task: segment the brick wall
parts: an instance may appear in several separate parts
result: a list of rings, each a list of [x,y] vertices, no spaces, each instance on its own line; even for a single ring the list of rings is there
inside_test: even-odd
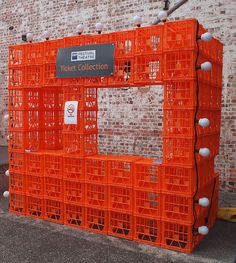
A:
[[[133,1],[125,0],[121,1],[87,0],[42,0],[38,1],[34,0],[1,0],[0,21],[0,128],[0,145],[6,144],[6,123],[3,117],[7,107],[7,48],[9,44],[21,43],[21,33],[33,32],[37,41],[42,39],[43,30],[50,30],[55,38],[75,34],[75,28],[77,24],[82,23],[86,24],[86,33],[93,33],[95,23],[101,20],[105,25],[105,31],[116,31],[132,27],[132,17],[136,14],[143,16],[144,26],[155,20],[157,14],[164,7],[164,2],[159,0]],[[99,121],[100,135],[99,144],[101,152],[114,153],[140,154],[146,156],[161,157],[162,143],[161,139],[162,127],[162,114],[163,94],[162,87],[152,87],[125,89],[100,89],[99,94],[99,100],[100,106]],[[170,19],[175,19],[195,17],[218,38],[225,44],[224,51],[224,77],[222,101],[223,102],[222,117],[221,142],[220,154],[217,158],[216,165],[221,174],[221,188],[228,191],[236,191],[236,171],[235,167],[236,157],[234,146],[236,142],[236,107],[232,104],[236,103],[235,75],[235,64],[236,60],[234,43],[236,36],[235,26],[233,29],[233,22],[235,18],[235,4],[230,0],[191,0],[172,15]],[[171,6],[178,1],[171,0]],[[9,26],[14,26],[13,31],[9,30]]]

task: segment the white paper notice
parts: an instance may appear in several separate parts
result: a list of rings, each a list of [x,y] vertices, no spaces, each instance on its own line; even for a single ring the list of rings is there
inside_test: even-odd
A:
[[[64,114],[64,124],[77,124],[77,120],[78,106],[78,101],[68,101],[65,103]]]

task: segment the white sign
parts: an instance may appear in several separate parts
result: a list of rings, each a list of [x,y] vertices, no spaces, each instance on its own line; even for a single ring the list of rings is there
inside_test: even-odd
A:
[[[78,101],[68,101],[65,103],[64,114],[64,124],[77,124],[77,120],[78,106]]]
[[[81,51],[71,52],[71,61],[85,61],[96,60],[96,50],[87,50],[85,51]]]

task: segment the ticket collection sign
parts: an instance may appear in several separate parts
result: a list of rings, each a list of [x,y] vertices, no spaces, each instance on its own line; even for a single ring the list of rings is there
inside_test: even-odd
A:
[[[80,46],[75,46],[66,48],[62,48],[58,49],[57,57],[56,62],[56,78],[72,78],[83,77],[106,76],[112,76],[114,73],[114,44],[110,44],[100,44]]]

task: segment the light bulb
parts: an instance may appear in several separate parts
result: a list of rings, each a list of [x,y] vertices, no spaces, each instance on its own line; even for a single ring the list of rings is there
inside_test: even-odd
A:
[[[5,120],[7,121],[9,118],[9,114],[5,114],[4,117]]]
[[[97,22],[99,23],[96,23],[95,28],[96,26],[96,31],[99,33],[101,33],[104,27],[104,26],[101,22]]]
[[[9,196],[9,191],[5,191],[3,194],[4,199],[5,198],[8,198]]]
[[[210,203],[209,199],[205,197],[201,198],[200,198],[198,202],[200,206],[204,207],[208,207]]]
[[[9,177],[10,174],[9,170],[6,170],[5,172],[5,176]]]
[[[202,226],[198,227],[198,233],[202,235],[207,235],[209,231],[209,230],[207,226]]]
[[[44,31],[44,33],[43,34],[46,40],[50,40],[49,39],[51,36],[50,32],[48,31]]]
[[[84,29],[84,25],[83,24],[79,24],[78,26],[77,24],[76,31],[79,35],[83,33]]]
[[[212,63],[208,61],[205,62],[201,64],[201,69],[205,71],[210,71],[212,68]]]
[[[10,139],[10,135],[7,135],[7,141],[11,140]]]
[[[201,118],[200,120],[199,118],[198,124],[202,127],[209,127],[210,123],[209,119],[205,118]]]
[[[135,26],[140,27],[142,23],[142,17],[138,15],[135,15],[133,18],[133,22]]]
[[[27,33],[26,37],[27,41],[28,42],[32,42],[33,40],[33,34],[31,33]]]
[[[210,154],[210,150],[207,148],[200,148],[199,150],[199,154],[204,157],[208,157]]]
[[[210,42],[212,39],[212,34],[208,32],[207,32],[203,34],[202,34],[200,38],[202,40],[205,42]]]
[[[158,15],[158,18],[162,21],[166,21],[166,20],[168,16],[167,12],[165,11],[160,11]]]

